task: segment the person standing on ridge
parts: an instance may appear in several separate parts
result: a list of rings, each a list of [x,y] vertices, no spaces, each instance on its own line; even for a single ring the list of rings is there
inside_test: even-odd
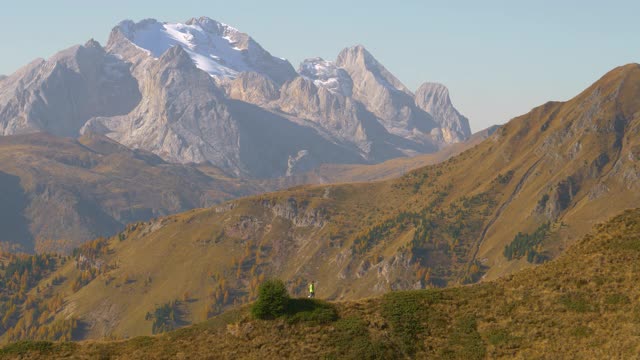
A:
[[[315,298],[315,281],[311,281],[309,284],[309,298]]]

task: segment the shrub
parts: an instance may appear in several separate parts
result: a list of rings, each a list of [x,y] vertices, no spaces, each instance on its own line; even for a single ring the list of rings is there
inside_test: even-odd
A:
[[[280,280],[277,279],[267,280],[267,281],[260,285],[258,292],[258,298],[251,309],[253,316],[259,319],[274,319],[286,314],[288,304],[290,300],[288,292],[284,283]]]

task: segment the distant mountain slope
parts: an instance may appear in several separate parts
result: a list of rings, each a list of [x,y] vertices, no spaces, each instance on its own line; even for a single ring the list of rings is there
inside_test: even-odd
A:
[[[510,121],[481,143],[440,164],[417,169],[397,179],[364,184],[302,186],[283,191],[235,200],[209,209],[199,209],[145,223],[132,224],[120,236],[101,243],[107,251],[87,264],[100,270],[100,281],[92,281],[72,294],[67,292],[73,280],[87,275],[70,263],[57,273],[69,280],[53,290],[66,294],[67,304],[60,316],[74,316],[87,324],[86,337],[94,338],[112,334],[127,336],[150,333],[143,316],[157,304],[166,304],[188,293],[195,301],[183,303],[184,322],[196,322],[235,304],[245,303],[254,298],[257,284],[265,277],[285,278],[295,295],[304,294],[306,280],[316,279],[323,297],[332,300],[365,298],[394,290],[449,286],[486,280],[504,276],[555,257],[598,222],[637,204],[639,196],[640,65],[631,64],[612,70],[576,97],[564,103],[548,103]],[[113,315],[105,319],[105,312]]]
[[[99,236],[111,235],[129,223],[199,207],[208,206],[232,198],[265,190],[262,187],[232,178],[213,168],[201,171],[193,167],[169,164],[153,154],[139,151],[132,151],[106,138],[92,135],[85,136],[76,141],[43,134],[0,137],[0,223],[3,229],[0,240],[4,247],[11,248],[17,245],[24,251],[69,251],[80,243]]]
[[[47,60],[37,59],[0,82],[0,135],[22,134],[44,131],[61,136],[75,136],[86,121],[95,116],[109,116],[125,114],[132,110],[141,98],[136,81],[129,72],[127,64],[117,57],[107,53],[97,42],[91,40],[83,46],[75,46],[58,53]]]
[[[637,307],[634,302],[640,295],[635,279],[639,276],[636,264],[640,261],[640,209],[628,211],[596,227],[557,259],[538,268],[525,270],[507,278],[477,285],[445,289],[396,292],[360,301],[334,303],[340,318],[318,323],[300,315],[298,323],[281,319],[267,321],[252,319],[246,307],[233,310],[200,324],[157,336],[136,337],[122,341],[89,341],[76,344],[24,342],[5,346],[0,352],[1,358],[103,357],[160,359],[170,357],[200,357],[261,359],[274,358],[423,358],[446,359],[581,358],[632,358],[638,354],[638,340],[633,330],[637,327]]]

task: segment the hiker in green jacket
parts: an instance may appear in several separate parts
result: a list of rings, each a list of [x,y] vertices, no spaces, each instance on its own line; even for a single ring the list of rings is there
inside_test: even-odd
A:
[[[309,298],[315,298],[315,281],[311,281],[309,284]]]

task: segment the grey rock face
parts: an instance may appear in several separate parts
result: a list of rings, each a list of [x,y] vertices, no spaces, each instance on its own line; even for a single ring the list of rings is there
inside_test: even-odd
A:
[[[425,83],[416,91],[415,100],[417,106],[431,115],[438,125],[442,132],[443,136],[443,140],[447,143],[452,143],[464,141],[471,136],[471,131],[468,119],[457,111],[451,102],[448,89],[444,85],[435,83]]]
[[[110,116],[128,113],[141,100],[136,81],[129,72],[129,65],[116,57],[107,53],[98,43],[92,40],[83,46],[75,46],[56,54],[47,61],[40,59],[36,60],[2,81],[0,88],[0,135],[9,135],[43,131],[62,136],[75,136],[87,120],[95,116]]]
[[[244,72],[239,74],[236,78],[232,80],[227,84],[228,92],[228,96],[233,99],[241,100],[252,104],[261,105],[265,105],[279,98],[279,90],[276,84],[267,77],[259,73],[253,72]]]
[[[227,100],[227,105],[233,118],[237,123],[240,130],[240,137],[239,150],[242,163],[248,170],[250,175],[258,177],[275,177],[285,175],[289,167],[289,158],[298,156],[302,150],[306,150],[308,156],[305,160],[305,166],[294,166],[294,172],[307,170],[308,160],[313,159],[315,166],[325,163],[366,163],[362,156],[350,146],[339,141],[315,127],[311,126],[303,120],[238,100]]]
[[[141,148],[152,152],[167,160],[182,163],[198,163],[209,161],[226,169],[234,169],[237,174],[244,170],[239,158],[239,135],[236,123],[232,119],[225,105],[223,94],[209,75],[195,67],[188,54],[179,46],[174,46],[157,61],[145,68],[144,77],[140,78],[142,100],[132,112],[126,115],[114,117],[100,117],[92,119],[83,127],[82,132],[93,132],[103,134],[131,148]]]
[[[359,45],[344,50],[337,56],[336,65],[346,70],[353,81],[353,98],[364,104],[366,108],[376,116],[390,133],[422,143],[426,146],[432,145],[431,131],[436,128],[436,124],[430,115],[415,106],[413,94],[363,47]]]
[[[366,145],[367,139],[362,126],[362,122],[358,117],[357,104],[352,100],[337,93],[334,93],[323,87],[318,88],[312,81],[303,77],[299,77],[282,87],[279,105],[281,110],[295,116],[313,121],[340,139],[360,144],[361,149],[366,152]]]
[[[87,123],[82,131],[103,134],[129,147],[147,150],[169,161],[181,163],[196,163],[209,162],[238,176],[273,177],[284,175],[288,169],[288,159],[305,149],[319,163],[361,163],[365,160],[352,150],[323,137],[314,129],[300,125],[260,107],[241,101],[227,99],[212,77],[195,66],[186,51],[181,46],[174,46],[157,60],[141,60],[134,70],[141,86],[142,100],[132,112],[123,116],[94,118]],[[261,83],[264,87],[262,94],[265,100],[273,96],[274,85],[263,77],[246,74],[233,81],[239,85],[230,91],[242,91],[242,82]],[[307,167],[298,167],[300,172]]]
[[[278,108],[282,111],[300,118],[309,120],[332,137],[352,146],[366,159],[373,162],[382,161],[394,157],[405,155],[403,149],[418,151],[419,146],[389,133],[373,114],[368,111],[362,104],[350,97],[347,97],[323,87],[318,87],[310,79],[299,77],[282,87]]]

